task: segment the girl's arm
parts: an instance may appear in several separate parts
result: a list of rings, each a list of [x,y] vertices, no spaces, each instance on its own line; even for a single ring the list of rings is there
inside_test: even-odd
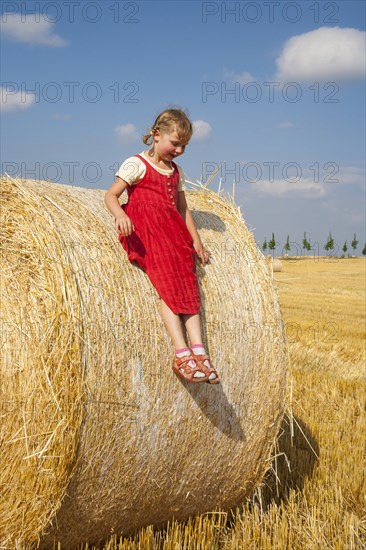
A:
[[[118,200],[119,196],[123,193],[129,184],[119,177],[117,175],[115,181],[110,188],[105,194],[104,201],[106,205],[110,212],[114,215],[115,219],[115,227],[116,231],[122,233],[123,236],[128,236],[134,231],[134,227],[130,218],[125,213],[120,204]]]
[[[204,246],[199,235],[192,216],[188,208],[186,200],[184,191],[179,191],[178,194],[177,209],[182,217],[187,226],[188,230],[192,237],[193,241],[193,245],[197,253],[201,260],[204,266],[209,260],[210,253],[208,251]]]

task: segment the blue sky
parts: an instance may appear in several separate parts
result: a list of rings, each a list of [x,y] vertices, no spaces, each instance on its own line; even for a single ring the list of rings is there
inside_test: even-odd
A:
[[[316,2],[308,1],[219,2],[179,1],[25,1],[1,3],[1,139],[1,171],[14,176],[51,180],[80,186],[107,189],[114,180],[114,172],[124,159],[144,149],[141,138],[161,110],[172,105],[186,109],[194,123],[195,133],[185,153],[178,161],[190,180],[205,179],[217,168],[217,175],[210,185],[217,190],[221,176],[221,187],[231,193],[235,182],[235,198],[249,227],[260,244],[274,232],[280,254],[288,234],[294,248],[299,247],[305,230],[317,254],[321,252],[329,231],[340,248],[346,239],[349,246],[355,232],[359,241],[358,254],[362,250],[365,238],[365,31],[365,3],[361,1]]]

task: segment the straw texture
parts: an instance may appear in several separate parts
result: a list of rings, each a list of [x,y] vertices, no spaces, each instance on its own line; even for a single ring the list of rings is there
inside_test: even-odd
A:
[[[128,533],[147,524],[163,525],[170,518],[182,520],[198,512],[235,506],[253,491],[270,465],[270,456],[283,413],[285,385],[285,339],[278,299],[264,260],[234,203],[203,186],[187,194],[187,200],[202,239],[212,254],[209,266],[197,265],[202,301],[202,324],[204,341],[223,383],[219,386],[183,384],[172,372],[173,349],[160,316],[158,295],[141,269],[129,263],[113,226],[113,218],[103,204],[104,191],[29,180],[2,179],[2,264],[1,283],[3,355],[1,366],[1,396],[0,545],[10,548],[35,547],[48,548],[57,540],[67,549],[86,541],[94,544],[116,532]]]

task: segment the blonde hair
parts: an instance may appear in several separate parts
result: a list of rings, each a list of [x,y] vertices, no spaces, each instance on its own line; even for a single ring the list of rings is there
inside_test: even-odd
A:
[[[179,139],[183,140],[188,142],[191,138],[193,133],[193,129],[192,124],[185,112],[179,109],[166,109],[159,114],[155,120],[149,132],[142,137],[143,143],[146,145],[153,143],[153,137],[156,131],[165,132],[167,133],[175,131],[177,132]]]

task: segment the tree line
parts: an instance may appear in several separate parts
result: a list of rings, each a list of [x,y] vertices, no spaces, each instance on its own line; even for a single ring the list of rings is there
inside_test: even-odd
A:
[[[276,241],[274,233],[272,233],[272,238],[267,242],[266,236],[262,245],[262,249],[264,253],[268,250],[274,254],[274,252],[279,243]],[[335,248],[339,246],[335,242],[330,231],[326,242],[323,247],[326,251],[331,253],[335,252]],[[312,246],[310,241],[307,237],[304,231],[304,236],[302,240],[302,249],[306,251],[312,250]],[[290,238],[288,234],[286,242],[283,248],[285,254],[289,255],[291,248]],[[351,242],[351,247],[354,253],[356,252],[359,242],[356,237],[355,233],[353,239]],[[342,246],[343,256],[345,256],[349,248],[346,240]],[[366,255],[366,242],[361,254]]]

